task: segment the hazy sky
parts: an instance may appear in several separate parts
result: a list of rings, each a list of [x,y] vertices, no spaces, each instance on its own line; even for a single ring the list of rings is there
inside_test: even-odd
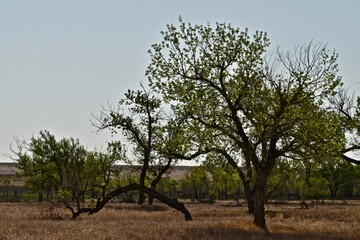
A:
[[[9,146],[15,136],[27,139],[45,128],[59,137],[78,137],[81,142],[90,149],[99,148],[111,137],[108,133],[95,134],[89,120],[92,113],[96,114],[107,102],[116,103],[128,88],[137,88],[140,81],[146,81],[144,73],[149,61],[147,51],[151,45],[161,40],[160,31],[165,29],[165,24],[176,23],[180,14],[184,21],[199,24],[226,22],[241,28],[248,27],[250,31],[261,30],[268,32],[273,48],[278,45],[284,49],[291,49],[296,45],[311,41],[327,43],[329,49],[335,49],[339,54],[340,73],[346,85],[360,95],[360,76],[358,72],[360,68],[360,1],[354,0],[263,0],[205,1],[183,0],[179,1],[163,0],[99,1],[85,0],[81,1],[71,0],[54,1],[48,0],[0,0],[0,161],[8,161],[3,155],[9,153]]]

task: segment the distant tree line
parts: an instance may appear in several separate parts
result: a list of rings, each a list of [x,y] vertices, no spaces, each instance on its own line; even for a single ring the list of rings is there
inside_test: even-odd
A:
[[[293,167],[294,163],[286,160],[279,161],[271,176],[267,187],[267,199],[305,200],[344,199],[360,198],[360,166],[349,163],[341,158],[335,160],[314,162],[304,161]],[[157,190],[170,198],[176,198],[189,200],[197,202],[212,202],[218,200],[233,200],[246,199],[239,177],[234,169],[224,161],[218,160],[206,160],[199,166],[190,167],[181,180],[175,180],[164,174],[157,184]],[[4,201],[50,201],[62,199],[63,195],[70,195],[76,191],[68,187],[67,193],[63,188],[58,192],[56,185],[50,187],[40,184],[32,184],[38,177],[29,177],[29,175],[35,176],[34,172],[30,174],[22,171],[17,175],[27,176],[25,187],[12,185],[17,178],[13,176],[5,177],[0,183],[0,198]],[[141,166],[128,166],[124,168],[112,162],[103,169],[109,169],[112,185],[109,190],[134,183],[138,183],[140,178]],[[119,202],[135,202],[139,195],[137,191],[125,192],[112,200]],[[95,190],[84,191],[82,202],[92,201],[102,194]],[[73,180],[69,185],[79,191],[78,186]],[[145,181],[145,186],[151,187],[151,181]],[[48,179],[47,185],[51,185],[52,180]],[[70,200],[75,200],[77,196],[72,196]],[[94,176],[101,172],[96,170]],[[168,169],[168,173],[176,169]],[[151,198],[147,200],[152,204]]]

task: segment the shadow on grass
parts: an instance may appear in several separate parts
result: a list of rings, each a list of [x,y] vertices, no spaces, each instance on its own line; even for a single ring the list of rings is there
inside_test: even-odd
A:
[[[159,212],[166,211],[170,209],[168,206],[164,205],[156,205],[158,204],[150,205],[145,204],[143,205],[123,203],[119,203],[121,204],[108,204],[108,206],[106,206],[106,208],[118,210],[125,210],[138,211],[155,212]]]
[[[187,237],[182,239],[206,239],[210,240],[221,239],[233,240],[238,239],[252,239],[281,240],[293,240],[291,239],[300,240],[306,239],[311,240],[334,240],[349,239],[344,237],[323,233],[314,233],[290,232],[286,233],[278,232],[273,232],[267,233],[260,229],[255,227],[249,230],[228,226],[201,227],[197,226],[188,230]]]

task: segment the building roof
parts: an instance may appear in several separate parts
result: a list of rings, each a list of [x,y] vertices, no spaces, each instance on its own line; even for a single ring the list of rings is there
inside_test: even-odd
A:
[[[17,171],[16,163],[0,163],[0,176],[4,176],[15,175]]]
[[[166,175],[172,179],[175,180],[179,180],[183,178],[187,171],[195,167],[191,166],[176,166],[169,170]],[[12,176],[16,175],[17,170],[16,163],[8,163],[0,162],[0,176]],[[132,167],[128,165],[121,165],[116,167],[122,167],[125,171],[129,171]],[[139,168],[141,167],[139,166],[138,166]]]

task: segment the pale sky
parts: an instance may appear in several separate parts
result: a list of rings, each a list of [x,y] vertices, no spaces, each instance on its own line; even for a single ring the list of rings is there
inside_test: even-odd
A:
[[[109,133],[96,134],[89,120],[92,114],[98,113],[108,102],[116,103],[127,89],[136,89],[141,81],[146,81],[144,73],[149,61],[147,51],[151,45],[161,40],[160,30],[165,30],[166,24],[177,23],[180,14],[185,22],[203,24],[221,22],[231,23],[234,27],[247,28],[251,31],[260,30],[267,32],[274,48],[278,45],[285,50],[310,41],[326,43],[329,49],[335,49],[339,54],[339,63],[340,73],[346,85],[360,95],[360,45],[360,1],[354,0],[246,0],[221,1],[169,0],[133,0],[129,1],[57,0],[0,0],[0,161],[10,161],[3,155],[10,153],[9,146],[15,136],[27,139],[44,129],[48,130],[59,138],[66,137],[78,138],[90,150],[104,146],[111,140]]]

